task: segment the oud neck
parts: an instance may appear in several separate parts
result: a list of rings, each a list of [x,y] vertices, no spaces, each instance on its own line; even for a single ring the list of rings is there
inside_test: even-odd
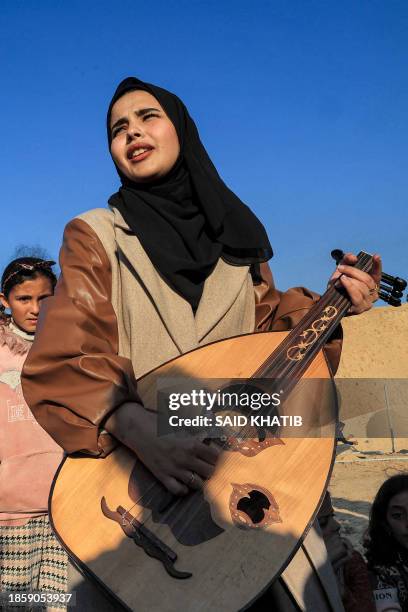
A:
[[[343,288],[331,285],[318,301],[302,319],[279,346],[253,375],[253,378],[272,378],[279,379],[283,385],[290,388],[300,378],[332,334],[342,318],[347,312],[351,304],[349,297]],[[360,252],[357,257],[357,262],[354,267],[367,272],[371,269],[373,261],[372,256],[364,252]]]

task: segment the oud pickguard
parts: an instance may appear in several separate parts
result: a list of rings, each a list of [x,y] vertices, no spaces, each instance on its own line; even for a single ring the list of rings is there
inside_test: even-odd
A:
[[[128,488],[129,497],[136,503],[150,510],[153,523],[166,524],[170,528],[173,534],[180,543],[187,546],[195,546],[216,537],[225,531],[215,523],[211,515],[211,509],[209,504],[205,499],[202,491],[195,491],[184,497],[180,497],[168,507],[165,500],[169,497],[167,491],[139,461],[133,469],[130,476]],[[166,510],[161,511],[164,505]]]

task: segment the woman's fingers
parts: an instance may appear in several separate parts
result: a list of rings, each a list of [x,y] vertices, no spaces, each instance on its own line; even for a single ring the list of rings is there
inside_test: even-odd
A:
[[[358,314],[370,308],[373,301],[369,292],[368,286],[360,281],[356,281],[351,278],[347,276],[341,276],[340,281],[345,288],[347,292],[352,303],[352,308],[351,313]]]
[[[370,284],[372,285],[379,284],[381,279],[382,269],[381,257],[377,254],[373,255],[373,265],[369,274],[360,270],[353,265],[357,262],[357,257],[350,253],[349,253],[344,256],[342,261],[336,269],[331,278],[331,280],[337,279],[342,274],[367,282],[370,278],[375,282]]]
[[[191,447],[181,456],[177,462],[177,468],[174,473],[176,477],[186,484],[191,488],[197,489],[202,487],[203,481],[209,478],[213,475],[217,459],[221,451],[214,445],[207,445],[199,441],[194,441]]]
[[[373,254],[373,264],[369,274],[374,280],[377,284],[381,281],[382,267],[381,256],[378,254]],[[344,256],[340,264],[341,265],[353,266],[357,261],[357,257],[351,253],[344,254]]]
[[[213,474],[215,469],[214,465],[204,461],[197,457],[193,458],[189,467],[195,472],[203,478],[206,479],[210,478]]]
[[[338,266],[338,270],[341,274],[346,276],[357,281],[359,281],[367,286],[368,290],[375,288],[377,283],[371,275],[363,271],[351,266],[341,264]]]
[[[381,281],[382,273],[382,265],[381,256],[377,254],[376,253],[373,257],[373,266],[370,272],[370,274],[378,286]]]
[[[182,438],[171,436],[157,436],[157,416],[145,410],[135,411],[134,405],[129,403],[122,410],[122,420],[116,425],[115,434],[124,444],[134,451],[153,474],[173,495],[186,495],[191,489],[202,488],[204,480],[208,478],[213,474],[214,466],[221,451],[215,444],[205,444],[199,440],[191,437]],[[136,436],[136,432],[141,430],[144,436]],[[125,408],[129,412],[124,412]]]
[[[197,441],[197,442],[194,448],[196,456],[208,463],[212,465],[216,464],[218,458],[222,451],[218,446],[212,443],[206,444]]]
[[[189,490],[198,490],[202,488],[204,481],[210,477],[214,471],[214,465],[221,451],[214,445],[207,445],[197,440],[187,439],[178,441],[177,446],[171,441],[168,450],[159,456],[159,460],[157,465],[153,472],[156,476],[169,491],[175,495],[183,495],[187,494]]]
[[[190,489],[195,490],[199,490],[203,488],[204,480],[195,471],[191,470],[187,470],[178,474],[178,480],[184,483]]]
[[[353,265],[357,262],[357,256],[350,252],[344,254],[342,259],[341,262],[341,263]]]
[[[343,258],[342,262],[336,269],[331,278],[331,282],[340,282],[346,290],[352,303],[350,313],[354,314],[358,314],[370,309],[373,303],[378,297],[378,290],[382,272],[381,257],[377,254],[374,255],[372,268],[370,274],[358,269],[353,265],[357,262],[357,257],[351,253],[347,253]]]
[[[174,477],[175,476],[170,476],[166,474],[159,474],[161,475],[156,474],[156,476],[168,491],[174,495],[179,496],[183,496],[188,494],[189,490],[188,486],[184,484],[181,480]]]

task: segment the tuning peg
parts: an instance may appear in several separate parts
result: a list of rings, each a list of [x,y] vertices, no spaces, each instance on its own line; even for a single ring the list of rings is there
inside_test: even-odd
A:
[[[396,307],[401,306],[401,300],[394,297],[388,293],[384,292],[385,291],[380,291],[379,294],[379,298],[381,299],[392,306]]]
[[[388,274],[384,273],[383,272],[381,280],[386,283],[390,285],[395,289],[399,291],[404,291],[407,286],[407,281],[404,279],[398,277],[394,277]]]
[[[403,291],[392,289],[386,285],[380,283],[380,287],[379,285],[380,290],[385,291],[383,292],[388,292],[392,297],[397,298],[402,298],[403,296]]]
[[[336,264],[336,265],[342,260],[344,256],[344,252],[340,249],[335,249],[331,251],[331,257],[335,260]]]

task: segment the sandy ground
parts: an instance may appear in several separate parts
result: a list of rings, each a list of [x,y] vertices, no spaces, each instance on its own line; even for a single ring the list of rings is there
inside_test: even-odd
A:
[[[342,357],[336,378],[341,398],[340,418],[345,423],[344,430],[345,437],[357,443],[352,447],[340,443],[329,489],[333,499],[333,504],[344,533],[362,553],[361,539],[367,526],[371,502],[383,481],[394,474],[408,472],[408,303],[398,308],[376,308],[362,316],[346,318],[343,323],[344,339]]]
[[[339,455],[335,464],[329,489],[332,496],[333,505],[335,509],[337,518],[342,526],[342,532],[360,552],[363,552],[362,537],[367,527],[371,503],[381,484],[389,477],[395,474],[408,472],[408,457],[401,454],[379,455],[370,454],[361,459],[361,453],[356,453],[353,459],[343,459]]]

